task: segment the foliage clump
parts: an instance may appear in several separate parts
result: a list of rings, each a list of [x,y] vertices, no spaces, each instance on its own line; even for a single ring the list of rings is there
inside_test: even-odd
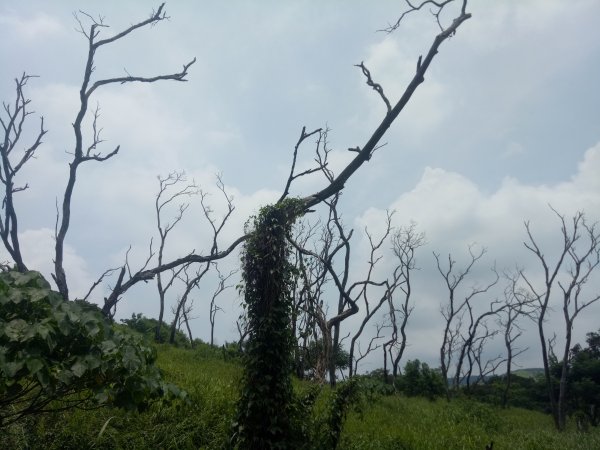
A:
[[[156,351],[145,343],[142,337],[114,327],[95,306],[81,301],[72,302],[63,300],[59,293],[52,291],[48,282],[37,272],[4,271],[0,275],[0,427],[16,421],[28,415],[74,408],[91,408],[108,405],[131,409],[144,409],[153,399],[186,397],[176,386],[164,382],[155,363]]]
[[[422,396],[432,400],[445,394],[445,384],[442,376],[439,370],[432,370],[427,364],[415,359],[407,362],[405,366],[403,375],[399,378],[399,388],[406,396]]]
[[[158,328],[159,323],[161,324],[160,331],[160,338],[159,342],[169,342],[170,325],[163,321],[161,322],[154,318],[149,318],[140,313],[133,313],[130,319],[121,319],[121,322],[128,327],[142,334],[150,339],[154,339],[155,333]],[[176,330],[175,335],[174,345],[184,347],[188,347],[191,345],[187,336],[180,330]]]

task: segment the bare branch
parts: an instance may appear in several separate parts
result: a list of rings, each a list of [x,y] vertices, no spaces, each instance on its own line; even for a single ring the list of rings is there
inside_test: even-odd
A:
[[[320,167],[309,169],[297,174],[294,173],[297,160],[298,149],[303,142],[310,137],[318,133],[323,132],[321,128],[311,131],[313,132],[306,133],[306,127],[302,127],[301,134],[294,148],[293,157],[289,176],[285,186],[284,191],[280,198],[279,197],[278,202],[280,202],[287,197],[292,182],[296,179],[303,176],[319,171]]]
[[[384,94],[383,89],[381,85],[373,81],[370,72],[364,64],[364,61],[359,64],[355,65],[355,67],[359,67],[362,71],[366,78],[366,84],[374,89],[379,95],[384,102],[386,106],[388,115],[391,111],[392,107],[388,99]]]
[[[3,104],[6,117],[0,114],[0,123],[4,132],[0,137],[0,181],[4,186],[4,193],[2,201],[3,217],[0,213],[0,237],[6,249],[15,263],[18,271],[26,271],[27,267],[23,261],[18,234],[18,222],[14,194],[25,190],[30,186],[26,183],[21,186],[15,186],[15,177],[24,165],[35,156],[36,151],[41,144],[43,136],[48,132],[44,128],[44,118],[40,117],[40,128],[34,141],[29,147],[25,147],[22,154],[16,157],[13,151],[19,143],[27,117],[33,113],[27,110],[30,100],[25,97],[24,90],[27,83],[33,76],[23,73],[20,78],[15,79],[16,93],[13,107],[5,103]]]
[[[432,5],[437,8],[437,11],[432,11],[433,16],[434,15],[437,22],[442,30],[443,32],[443,29],[440,23],[439,17],[444,7],[448,4],[453,2],[455,0],[446,0],[441,2],[437,2],[433,0],[426,0],[417,5],[413,4],[409,0],[405,0],[405,1],[409,8],[400,15],[399,19],[395,23],[391,24],[386,28],[378,31],[383,31],[389,34],[399,28],[403,19],[408,15],[419,10],[427,5]],[[462,6],[461,15],[465,15],[466,1],[464,1]]]

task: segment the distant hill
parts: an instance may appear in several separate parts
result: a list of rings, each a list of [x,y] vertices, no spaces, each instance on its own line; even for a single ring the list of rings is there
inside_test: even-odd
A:
[[[544,369],[542,368],[526,368],[524,369],[520,369],[512,371],[513,374],[521,377],[528,378],[535,378],[544,374]]]

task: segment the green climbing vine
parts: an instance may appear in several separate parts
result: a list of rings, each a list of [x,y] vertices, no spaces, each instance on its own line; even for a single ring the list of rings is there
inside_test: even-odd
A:
[[[293,394],[291,379],[293,339],[290,326],[291,306],[291,294],[290,285],[294,268],[289,261],[290,246],[285,239],[297,217],[303,213],[303,201],[296,199],[287,199],[274,205],[263,207],[257,216],[250,219],[248,224],[251,234],[245,244],[242,256],[244,304],[250,329],[245,355],[242,389],[234,430],[233,443],[239,449],[276,449],[293,448],[292,412]]]

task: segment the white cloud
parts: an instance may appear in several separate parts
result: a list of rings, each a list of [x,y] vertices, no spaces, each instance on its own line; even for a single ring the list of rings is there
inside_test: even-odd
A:
[[[13,13],[5,14],[0,14],[0,25],[4,28],[8,28],[4,31],[12,31],[17,39],[23,39],[27,41],[31,41],[43,39],[56,34],[65,32],[63,25],[56,18],[44,13],[40,12],[31,17],[26,19]]]
[[[409,337],[411,346],[406,357],[429,357],[432,364],[437,365],[434,348],[441,343],[441,319],[439,307],[446,297],[441,278],[437,272],[431,251],[441,252],[442,260],[450,252],[460,268],[468,259],[467,246],[474,242],[488,248],[488,252],[463,288],[476,284],[483,284],[491,279],[489,269],[495,262],[499,270],[510,269],[518,265],[537,280],[540,273],[539,261],[523,247],[526,237],[523,221],[529,219],[533,234],[549,262],[554,261],[561,244],[560,221],[549,208],[549,204],[568,218],[578,210],[585,211],[590,222],[600,220],[600,193],[598,175],[600,171],[600,144],[586,151],[577,173],[569,181],[550,186],[523,184],[514,179],[506,179],[495,192],[485,193],[474,183],[459,174],[440,169],[426,168],[420,180],[412,190],[402,195],[389,206],[396,211],[395,224],[407,224],[411,220],[416,221],[419,229],[426,233],[428,245],[417,253],[418,266],[423,269],[414,275],[413,298],[416,305],[414,315],[409,324]],[[523,323],[528,330],[518,345],[532,348],[520,361],[527,365],[539,365],[538,342],[531,323]],[[381,231],[384,211],[370,207],[356,221],[358,226]],[[575,328],[575,341],[583,339],[585,333],[598,327],[592,319],[600,306],[596,304],[586,315],[578,317]],[[548,333],[556,332],[560,340],[564,335],[564,326],[558,313],[552,313],[547,327]],[[600,273],[589,280],[586,288],[590,293],[600,288]],[[355,257],[357,261],[366,260],[366,247],[359,245]],[[484,303],[501,294],[500,289],[490,297],[480,300]],[[388,258],[386,271],[390,272],[392,262]],[[500,344],[495,344],[495,349],[500,349]]]
[[[21,246],[21,250],[25,263],[29,269],[40,271],[50,283],[54,285],[51,275],[54,271],[53,258],[54,260],[54,231],[48,228],[42,228],[40,229],[31,229],[19,233],[19,239]],[[87,292],[93,282],[93,277],[89,274],[87,263],[76,251],[72,246],[66,244],[64,247],[64,268],[68,278],[70,294],[72,298],[83,297]],[[2,254],[6,255],[6,251],[2,248]]]

